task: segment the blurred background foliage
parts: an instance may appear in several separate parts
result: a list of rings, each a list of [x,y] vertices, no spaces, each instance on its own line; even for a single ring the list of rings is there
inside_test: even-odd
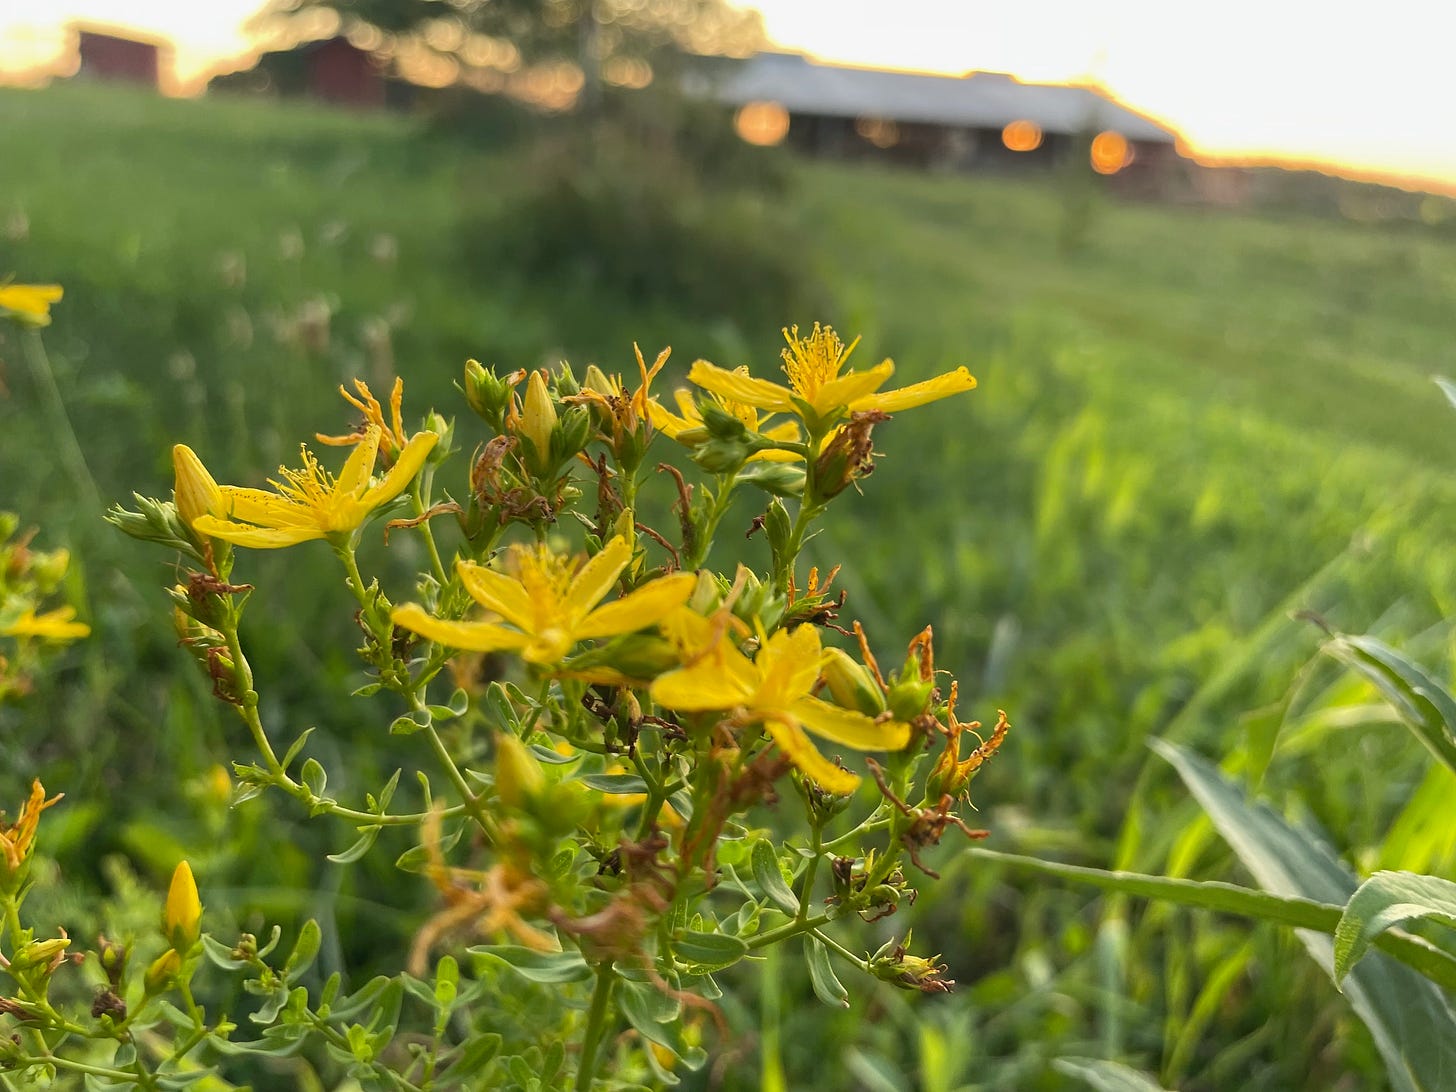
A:
[[[919,411],[915,428],[881,427],[878,470],[809,548],[817,561],[848,561],[841,579],[884,660],[929,621],[940,664],[961,678],[963,716],[1009,710],[1015,730],[976,790],[994,847],[1107,866],[1123,853],[1144,870],[1245,879],[1145,740],[1166,733],[1216,759],[1243,760],[1274,723],[1284,729],[1260,791],[1361,865],[1452,873],[1448,773],[1429,765],[1370,690],[1314,656],[1322,634],[1290,613],[1311,610],[1340,630],[1375,632],[1449,673],[1456,429],[1429,373],[1448,367],[1456,248],[1445,232],[1335,217],[1319,202],[1235,213],[1071,197],[1055,178],[944,177],[797,161],[734,143],[726,121],[670,99],[601,97],[590,118],[533,116],[508,106],[385,117],[223,97],[174,102],[112,88],[59,86],[40,92],[0,91],[0,274],[66,286],[44,341],[0,331],[0,503],[75,553],[71,580],[95,632],[25,704],[0,711],[3,800],[17,801],[33,773],[68,800],[48,815],[47,843],[71,886],[55,897],[67,924],[95,928],[80,891],[124,892],[132,874],[159,888],[181,854],[193,859],[210,910],[251,926],[317,915],[326,930],[320,975],[345,967],[360,981],[417,926],[431,893],[380,858],[347,867],[322,862],[348,835],[258,800],[230,810],[218,766],[247,753],[236,724],[181,664],[161,587],[173,574],[150,553],[105,528],[97,504],[170,489],[170,444],[188,442],[223,481],[254,485],[315,433],[344,430],[338,383],[405,376],[407,413],[457,409],[453,385],[467,356],[504,367],[597,362],[607,371],[635,370],[630,346],[675,348],[664,394],[696,357],[772,372],[782,325],[827,320],[911,381],[966,363],[981,381],[974,395]],[[694,1085],[750,1089],[780,1070],[790,1087],[1059,1089],[1074,1079],[1052,1060],[1072,1055],[1120,1059],[1183,1089],[1379,1088],[1386,1078],[1368,1034],[1289,933],[1210,915],[1128,906],[962,857],[948,841],[936,860],[947,876],[918,906],[878,926],[943,952],[961,986],[950,998],[913,999],[858,983],[847,1011],[817,1006],[800,967],[752,965],[721,1002],[737,1035]],[[367,788],[402,762],[386,726],[352,720],[348,598],[307,547],[248,556],[238,571],[259,588],[249,615],[271,721],[340,750]],[[85,464],[64,455],[73,429]]]

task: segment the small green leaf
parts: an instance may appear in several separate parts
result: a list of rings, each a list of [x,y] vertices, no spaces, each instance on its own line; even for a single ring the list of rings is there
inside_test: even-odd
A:
[[[364,856],[376,841],[381,828],[377,826],[371,826],[364,829],[358,839],[347,849],[338,853],[326,855],[329,861],[339,864],[349,864],[359,860]]]
[[[849,1007],[849,994],[837,977],[831,965],[827,947],[816,937],[810,934],[804,937],[806,962],[810,973],[811,983],[816,994],[826,1005],[845,1008]]]
[[[790,916],[796,915],[800,908],[799,902],[783,878],[777,857],[769,842],[761,839],[754,843],[750,861],[754,878],[763,894]]]
[[[1335,978],[1338,985],[1366,952],[1372,938],[1392,927],[1413,918],[1429,918],[1456,928],[1456,883],[1434,876],[1394,871],[1381,871],[1374,874],[1359,887],[1346,906],[1335,933]]]
[[[315,731],[315,727],[309,727],[300,734],[287,750],[281,760],[281,767],[286,770],[302,750],[311,734]]]
[[[379,692],[383,689],[383,684],[379,682],[373,682],[364,685],[351,692],[351,697],[370,697]]]
[[[285,979],[291,984],[297,981],[312,965],[318,954],[321,944],[321,930],[316,920],[310,918],[303,925],[293,949],[286,962],[283,972]]]
[[[381,790],[374,809],[377,813],[382,815],[386,813],[396,791],[402,770],[397,768],[389,780]]]
[[[408,735],[430,727],[432,720],[432,716],[428,708],[413,710],[399,716],[390,725],[390,733],[397,735]]]
[[[301,772],[301,779],[303,783],[315,797],[323,797],[327,782],[327,773],[317,759],[309,758],[304,762]]]
[[[555,952],[540,952],[520,946],[501,945],[471,947],[467,950],[487,963],[506,967],[530,981],[545,984],[562,984],[591,978],[592,970],[579,953],[573,951]]]
[[[447,1068],[442,1076],[442,1087],[459,1086],[467,1078],[477,1075],[496,1058],[502,1044],[502,1035],[491,1032],[482,1034],[473,1035],[465,1045],[459,1057]]]

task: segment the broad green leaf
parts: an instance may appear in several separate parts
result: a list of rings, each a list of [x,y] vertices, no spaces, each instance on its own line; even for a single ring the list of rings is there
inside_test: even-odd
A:
[[[702,970],[718,970],[728,967],[742,959],[748,952],[748,945],[739,937],[727,934],[686,931],[674,938],[673,953],[677,958]]]
[[[1098,1092],[1167,1092],[1160,1083],[1147,1074],[1115,1061],[1085,1058],[1065,1057],[1053,1060],[1052,1065],[1057,1071],[1080,1080]]]
[[[492,1032],[471,1035],[458,1058],[446,1069],[442,1076],[447,1085],[452,1084],[457,1086],[467,1078],[475,1076],[493,1061],[501,1047],[503,1040],[500,1034]]]
[[[1301,929],[1315,930],[1333,937],[1343,911],[1342,904],[1322,903],[1295,896],[1282,896],[1218,881],[1198,881],[1073,865],[973,846],[962,850],[969,856],[1027,868],[1113,892],[1239,915]],[[1386,933],[1375,939],[1375,945],[1435,982],[1449,989],[1456,989],[1456,957],[1416,938]]]
[[[848,992],[838,979],[831,964],[827,947],[817,937],[807,933],[804,938],[805,944],[805,956],[814,992],[828,1006],[846,1008],[850,1005]]]
[[[1250,804],[1239,790],[1202,758],[1173,744],[1155,739],[1151,746],[1172,765],[1244,865],[1267,892],[1287,897],[1301,897],[1324,903],[1345,903],[1356,890],[1355,878],[1321,839],[1306,831],[1297,830],[1266,806]],[[1376,954],[1352,970],[1343,989],[1354,1010],[1370,1030],[1394,1087],[1401,1092],[1444,1092],[1456,1077],[1456,1017],[1438,987],[1414,970]],[[1331,938],[1302,928],[1296,932],[1312,959],[1334,978],[1334,948]]]
[[[579,953],[573,951],[555,952],[540,952],[520,946],[505,945],[473,946],[467,950],[472,954],[491,963],[507,967],[530,981],[545,984],[561,984],[585,980],[593,975],[591,969]]]
[[[1365,954],[1372,938],[1395,925],[1413,918],[1430,918],[1456,928],[1456,883],[1437,877],[1406,872],[1382,871],[1374,874],[1360,886],[1348,903],[1336,930],[1334,949],[1334,970],[1336,983],[1342,982],[1351,969]]]
[[[608,794],[619,795],[642,794],[647,792],[646,782],[639,776],[635,774],[619,773],[621,774],[594,774],[584,775],[577,779],[581,783],[596,791]]]
[[[1446,689],[1420,666],[1396,650],[1371,636],[1346,636],[1336,637],[1324,645],[1324,652],[1352,667],[1372,683],[1393,706],[1401,718],[1437,759],[1456,773],[1456,701]]]
[[[791,916],[799,913],[799,902],[785,881],[779,866],[777,856],[769,842],[761,839],[754,843],[750,859],[750,863],[754,878],[763,894],[782,910]]]

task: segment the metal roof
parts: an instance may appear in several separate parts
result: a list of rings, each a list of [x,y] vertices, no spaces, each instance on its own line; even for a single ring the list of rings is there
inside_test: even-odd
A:
[[[724,72],[713,88],[719,100],[736,106],[755,101],[773,101],[798,114],[852,118],[861,117],[978,128],[999,128],[1016,119],[1030,120],[1049,133],[1074,133],[1090,129],[1113,129],[1133,140],[1172,143],[1176,134],[1090,88],[1064,85],[1026,84],[1002,73],[976,73],[960,77],[824,65],[798,54],[760,53]]]

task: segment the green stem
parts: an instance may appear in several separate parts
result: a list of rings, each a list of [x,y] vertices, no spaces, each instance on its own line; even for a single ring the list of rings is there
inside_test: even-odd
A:
[[[814,822],[811,827],[811,835],[813,854],[809,859],[805,869],[799,900],[800,908],[795,920],[802,921],[808,919],[814,883],[823,853],[822,838],[822,827]]]
[[[608,960],[596,966],[596,982],[589,1009],[587,1023],[582,1042],[580,1061],[575,1087],[578,1092],[589,1092],[595,1076],[597,1050],[606,1029],[608,1007],[615,982],[612,961]]]
[[[448,585],[449,579],[441,559],[429,520],[424,518],[417,526],[424,540],[434,574],[442,587]],[[421,517],[429,509],[424,500],[424,487],[421,480],[428,478],[432,481],[433,469],[428,467],[425,472],[416,479],[411,492],[415,517]]]
[[[699,530],[694,550],[683,559],[682,567],[684,571],[691,572],[696,570],[704,563],[713,543],[717,528],[728,509],[732,499],[735,479],[731,474],[718,475],[717,489],[713,492],[713,499],[703,524]]]
[[[424,732],[457,792],[461,797],[464,810],[470,814],[492,842],[497,841],[495,828],[484,810],[478,797],[474,794],[460,769],[449,752],[432,723]]]
[[[795,919],[783,925],[759,934],[747,941],[747,945],[750,950],[756,950],[803,933],[813,931],[828,923],[831,919],[828,914],[822,914],[811,918]]]

